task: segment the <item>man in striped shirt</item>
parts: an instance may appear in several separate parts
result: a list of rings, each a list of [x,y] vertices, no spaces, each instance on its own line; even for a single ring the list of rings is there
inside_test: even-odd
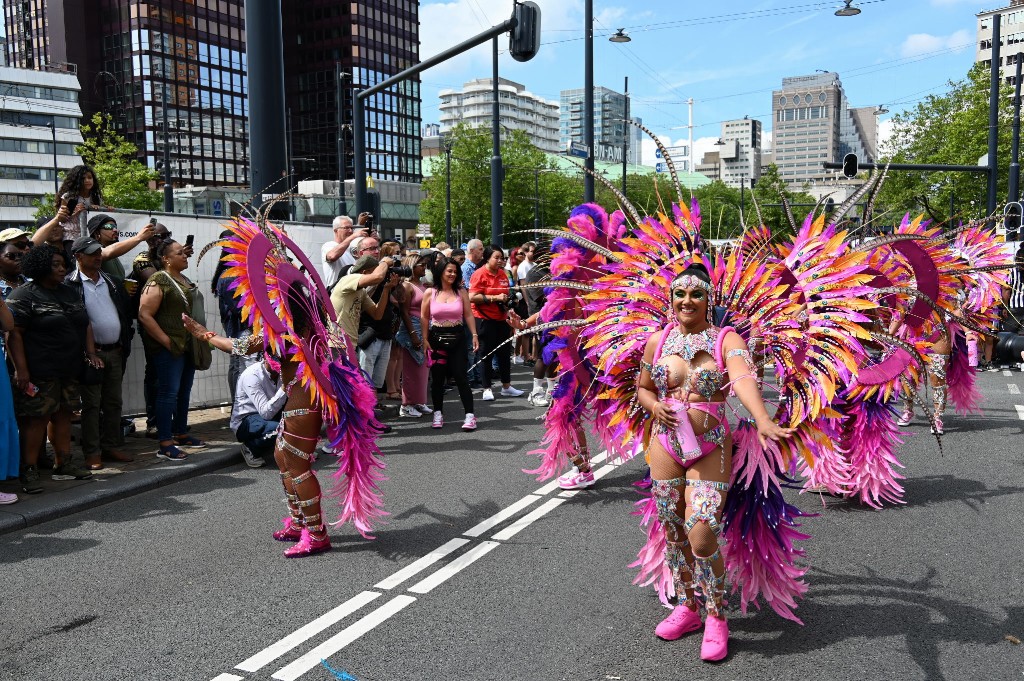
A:
[[[1003,325],[1003,330],[1019,334],[1024,334],[1024,244],[1022,244],[1017,251],[1015,258],[1015,267],[1011,271],[1008,281],[1008,286],[1003,292],[1003,302],[1007,312]]]

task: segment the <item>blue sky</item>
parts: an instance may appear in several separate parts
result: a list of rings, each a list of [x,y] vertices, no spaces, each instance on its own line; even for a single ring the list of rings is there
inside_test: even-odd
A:
[[[595,84],[621,91],[624,77],[629,77],[633,113],[667,142],[685,140],[687,119],[686,98],[694,98],[694,137],[697,162],[719,135],[721,121],[746,116],[761,119],[770,131],[771,94],[784,76],[805,75],[819,69],[838,71],[852,106],[886,105],[892,113],[881,117],[883,122],[929,95],[945,92],[947,80],[962,78],[975,60],[976,11],[1008,5],[1008,0],[854,0],[863,12],[854,18],[833,16],[842,1],[786,0],[721,0],[711,3],[688,0],[650,0],[643,3],[620,0],[595,0]],[[559,90],[583,86],[583,0],[536,0],[542,9],[543,46],[534,61],[522,64],[503,54],[499,66],[501,75],[524,84],[534,94],[557,101]],[[433,55],[510,16],[512,0],[420,0],[421,59]],[[438,91],[492,74],[490,44],[422,73],[423,123],[439,121]],[[623,26],[633,41],[619,46],[606,38]],[[654,164],[653,144],[644,149],[644,163]]]

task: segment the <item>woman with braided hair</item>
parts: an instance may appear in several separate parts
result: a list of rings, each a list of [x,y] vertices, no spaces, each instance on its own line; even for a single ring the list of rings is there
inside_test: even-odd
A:
[[[225,248],[226,276],[238,277],[233,292],[243,317],[253,323],[254,335],[235,339],[219,336],[183,314],[184,325],[193,336],[234,355],[248,355],[264,350],[280,358],[280,372],[287,397],[278,429],[274,456],[285,488],[290,517],[284,519],[284,527],[273,534],[275,540],[297,542],[283,553],[290,558],[307,556],[330,550],[331,545],[321,508],[321,486],[311,468],[322,425],[328,424],[328,446],[340,458],[331,495],[338,498],[343,511],[336,525],[351,520],[360,534],[369,539],[372,521],[383,514],[378,486],[384,464],[377,458],[376,437],[382,428],[373,415],[374,391],[349,356],[346,335],[338,326],[330,300],[315,267],[285,234],[269,224],[258,226],[241,219],[231,226],[232,236],[207,247],[220,246]]]
[[[654,499],[668,542],[664,557],[676,589],[677,605],[654,632],[661,638],[672,641],[702,626],[696,598],[699,591],[707,613],[701,656],[706,661],[722,660],[727,654],[728,627],[721,609],[725,585],[725,563],[719,550],[722,513],[732,474],[732,437],[725,411],[725,392],[730,386],[754,419],[760,441],[787,439],[793,430],[779,426],[769,417],[761,396],[751,355],[742,338],[732,329],[712,326],[712,282],[704,265],[690,265],[669,286],[674,319],[663,331],[652,334],[646,344],[638,386],[639,403],[655,420],[648,449]]]

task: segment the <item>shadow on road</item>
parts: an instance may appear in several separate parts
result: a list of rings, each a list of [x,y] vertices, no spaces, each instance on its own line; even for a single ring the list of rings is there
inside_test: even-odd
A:
[[[949,502],[961,502],[976,512],[980,512],[980,505],[993,498],[1024,492],[1024,487],[1004,485],[989,487],[983,482],[950,475],[932,475],[934,476],[912,477],[902,481],[905,491],[904,499],[907,503],[903,506],[885,506],[882,511],[891,512],[906,508],[920,507]],[[829,499],[826,503],[826,510],[853,512],[863,511],[874,513],[879,511],[850,499]]]
[[[101,540],[56,536],[68,530],[76,528],[86,522],[93,522],[117,524],[134,522],[142,518],[181,515],[200,510],[202,506],[167,494],[167,489],[159,489],[131,497],[131,513],[124,513],[124,507],[116,505],[101,506],[88,520],[81,520],[78,514],[32,527],[22,532],[6,535],[4,539],[4,549],[0,554],[0,564],[13,564],[28,559],[51,558],[75,553],[95,547]],[[227,490],[253,485],[256,480],[211,473],[190,479],[187,495],[200,495],[218,490]]]
[[[943,584],[936,582],[936,570],[930,567],[925,577],[917,580],[907,580],[883,576],[865,566],[861,575],[834,573],[812,568],[810,579],[814,596],[801,603],[798,613],[807,626],[801,627],[763,616],[732,620],[731,625],[736,630],[766,635],[774,631],[779,635],[742,642],[737,649],[762,655],[767,658],[798,655],[834,646],[845,640],[859,638],[870,640],[903,636],[909,654],[920,669],[924,678],[939,681],[947,679],[939,665],[942,644],[950,642],[979,645],[999,645],[1008,631],[1019,631],[1024,619],[1024,608],[1006,608],[1008,618],[1000,620],[969,603],[939,595],[950,593]]]

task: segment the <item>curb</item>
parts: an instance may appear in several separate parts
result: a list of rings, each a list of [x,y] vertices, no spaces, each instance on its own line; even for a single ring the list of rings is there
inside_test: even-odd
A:
[[[169,463],[164,465],[87,482],[63,493],[34,495],[20,495],[21,500],[12,505],[0,507],[0,535],[20,530],[155,489],[242,462],[237,444],[221,446],[211,446],[199,456],[191,456],[189,462],[177,465]]]

